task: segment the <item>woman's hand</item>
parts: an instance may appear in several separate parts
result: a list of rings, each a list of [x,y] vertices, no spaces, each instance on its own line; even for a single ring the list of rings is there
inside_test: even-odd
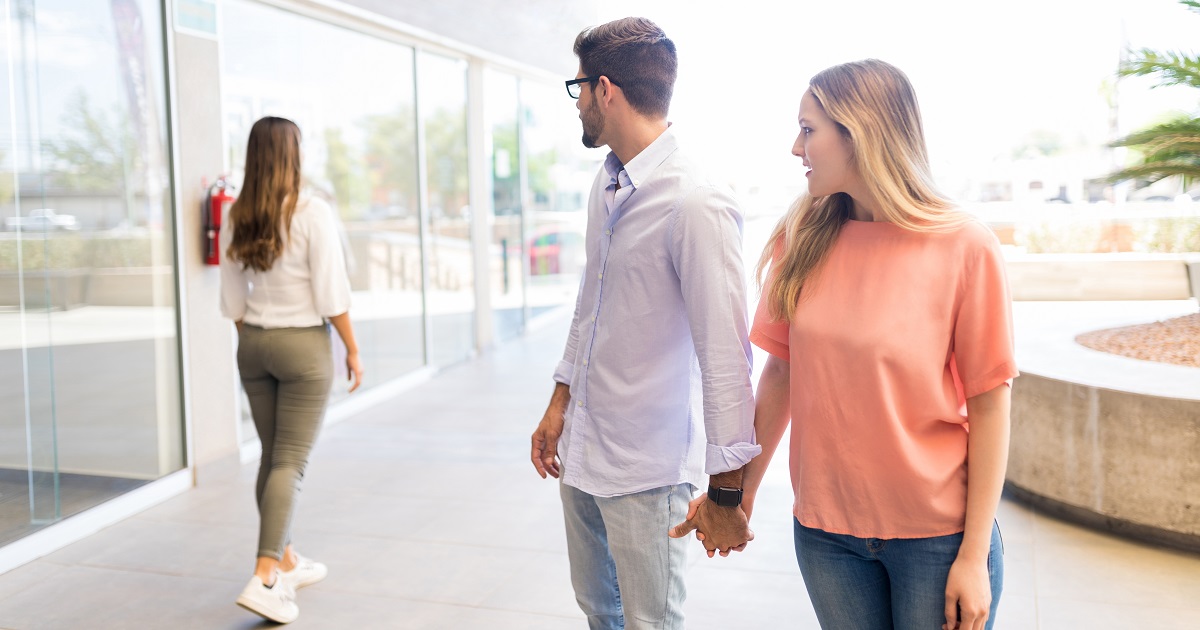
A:
[[[348,381],[354,381],[348,391],[351,392],[355,391],[361,384],[364,374],[361,361],[358,352],[352,352],[347,354],[346,361],[347,373]]]
[[[943,630],[984,630],[990,611],[992,597],[990,579],[987,566],[987,557],[967,559],[960,555],[956,558],[949,571],[946,589],[945,616],[946,623],[942,626]]]

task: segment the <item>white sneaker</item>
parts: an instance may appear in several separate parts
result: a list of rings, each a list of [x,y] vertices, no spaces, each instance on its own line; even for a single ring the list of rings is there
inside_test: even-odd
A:
[[[280,572],[281,578],[295,590],[321,581],[328,575],[327,565],[297,554],[297,563],[291,571]]]
[[[236,601],[238,605],[267,619],[283,624],[291,623],[299,617],[299,610],[295,600],[295,592],[288,583],[283,580],[278,574],[272,587],[266,587],[258,576],[253,576]]]

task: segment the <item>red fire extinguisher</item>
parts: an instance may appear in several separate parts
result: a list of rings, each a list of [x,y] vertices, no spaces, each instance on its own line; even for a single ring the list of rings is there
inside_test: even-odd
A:
[[[231,193],[233,187],[224,176],[219,176],[212,186],[207,188],[202,208],[203,234],[205,263],[209,265],[218,265],[220,260],[219,239],[222,222],[235,198]]]

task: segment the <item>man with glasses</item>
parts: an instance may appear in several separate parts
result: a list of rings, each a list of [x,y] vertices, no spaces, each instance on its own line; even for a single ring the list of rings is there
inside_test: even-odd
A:
[[[656,24],[643,18],[627,18],[582,31],[573,45],[581,66],[576,79],[566,82],[568,94],[577,100],[585,146],[611,149],[590,193],[586,242],[587,262],[564,355],[554,375],[556,386],[548,408],[532,438],[532,462],[540,475],[560,478],[573,587],[592,629],[682,628],[687,526],[667,531],[691,513],[690,526],[699,527],[709,556],[741,548],[752,536],[740,505],[742,467],[762,449],[754,444],[751,363],[741,249],[742,216],[731,194],[702,175],[680,150],[666,119],[678,67],[674,44]],[[709,491],[688,505],[707,472]]]

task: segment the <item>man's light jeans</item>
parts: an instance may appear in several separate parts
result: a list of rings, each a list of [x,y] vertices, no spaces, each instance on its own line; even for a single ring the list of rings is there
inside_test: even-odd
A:
[[[587,616],[590,630],[680,630],[684,627],[682,610],[686,595],[683,573],[687,565],[689,537],[673,539],[666,535],[670,527],[685,520],[694,487],[687,483],[609,498],[597,497],[560,483],[560,490],[564,511],[572,582],[578,603]]]

